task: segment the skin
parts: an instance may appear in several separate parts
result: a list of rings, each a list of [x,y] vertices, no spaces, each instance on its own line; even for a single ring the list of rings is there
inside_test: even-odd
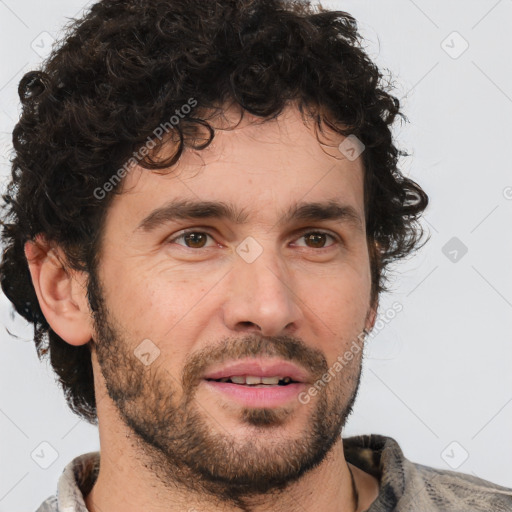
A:
[[[349,162],[336,148],[344,137],[330,132],[323,136],[320,146],[312,124],[306,126],[292,104],[275,120],[262,123],[248,114],[234,130],[216,132],[213,144],[203,151],[187,150],[169,174],[157,173],[135,167],[124,180],[123,193],[115,198],[107,214],[95,292],[103,308],[93,316],[87,298],[88,275],[68,269],[61,249],[39,238],[37,243],[28,242],[25,251],[41,309],[53,330],[71,345],[90,344],[93,365],[101,450],[101,467],[98,480],[85,501],[89,512],[188,511],[204,512],[264,511],[351,512],[356,511],[349,468],[353,471],[359,498],[357,511],[367,510],[378,494],[378,480],[345,461],[340,432],[354,404],[361,372],[362,350],[305,405],[297,400],[273,409],[246,408],[210,390],[199,378],[210,364],[249,355],[280,356],[306,369],[311,383],[316,382],[375,320],[377,304],[370,304],[371,279],[364,219],[363,170],[361,157]],[[248,214],[246,225],[222,219],[173,220],[148,233],[135,229],[147,214],[174,198],[231,202]],[[361,227],[335,220],[279,222],[283,212],[296,201],[325,201],[331,199],[353,206],[362,220]],[[250,235],[263,250],[251,264],[244,260],[235,250]],[[133,353],[144,339],[160,350],[152,364],[144,365]],[[219,119],[216,128],[239,121],[238,112],[226,107],[224,120]],[[177,237],[186,228],[211,236],[192,241]],[[312,241],[303,235],[322,231],[331,235]]]

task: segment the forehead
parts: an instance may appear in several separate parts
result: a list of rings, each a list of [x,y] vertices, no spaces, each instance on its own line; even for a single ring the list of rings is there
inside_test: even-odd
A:
[[[279,212],[290,211],[290,207],[299,203],[336,200],[349,205],[363,217],[363,169],[361,156],[353,161],[347,160],[337,147],[345,138],[331,131],[317,136],[313,122],[305,124],[297,108],[289,107],[277,119],[268,121],[246,114],[239,124],[240,116],[228,109],[225,113],[225,119],[212,124],[215,130],[215,136],[209,147],[199,151],[186,148],[178,163],[170,169],[156,172],[136,166],[126,176],[122,185],[122,194],[115,197],[112,206],[113,214],[122,213],[125,220],[135,225],[151,211],[176,199],[198,202],[226,202],[232,205],[238,204],[245,214],[248,221],[254,220],[251,211],[263,222]],[[238,124],[234,129],[221,129]]]

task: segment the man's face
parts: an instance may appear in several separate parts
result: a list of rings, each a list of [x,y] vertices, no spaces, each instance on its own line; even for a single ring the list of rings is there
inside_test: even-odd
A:
[[[96,289],[90,286],[102,305],[96,319],[95,350],[106,388],[123,421],[136,435],[162,479],[178,479],[185,485],[240,496],[281,488],[321,462],[336,441],[355,400],[361,370],[362,350],[356,351],[350,361],[342,357],[365,328],[371,327],[370,270],[364,223],[362,160],[349,161],[336,149],[343,137],[331,139],[332,147],[321,147],[312,129],[304,125],[296,109],[287,109],[278,120],[255,124],[247,113],[242,123],[232,131],[217,131],[212,145],[207,150],[185,152],[178,165],[168,175],[135,168],[126,178],[122,195],[115,198],[107,214]],[[154,211],[176,200],[219,202],[243,213],[237,220],[220,217],[176,218],[159,214],[142,223]],[[324,218],[320,209],[309,209],[309,215],[287,217],[290,210],[308,203],[330,203],[353,209],[361,224],[347,216]],[[209,380],[234,375],[295,377],[289,385],[264,384],[257,386]],[[330,368],[333,376],[306,399],[299,400]],[[253,368],[233,368],[234,362],[254,362]]]

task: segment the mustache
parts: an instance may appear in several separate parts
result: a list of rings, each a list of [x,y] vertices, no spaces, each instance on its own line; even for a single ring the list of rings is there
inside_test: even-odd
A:
[[[185,394],[191,394],[195,388],[200,382],[206,370],[210,365],[222,363],[225,361],[257,356],[278,357],[302,367],[315,377],[320,376],[328,371],[328,364],[322,352],[307,345],[302,339],[285,335],[273,337],[268,337],[251,334],[240,338],[227,338],[213,347],[207,346],[186,358],[182,375],[182,386]]]

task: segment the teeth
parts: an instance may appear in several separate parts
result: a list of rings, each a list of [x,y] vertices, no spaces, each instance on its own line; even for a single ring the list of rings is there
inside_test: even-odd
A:
[[[284,383],[290,383],[292,378],[288,377],[277,376],[269,377],[246,376],[234,376],[219,379],[220,382],[230,382],[237,384],[243,384],[255,386],[262,385],[278,385],[281,380]]]
[[[278,385],[279,381],[282,378],[278,377],[263,377],[262,376],[261,381],[263,384]]]
[[[245,379],[245,383],[249,385],[255,385],[263,383],[260,377],[252,376],[246,376]]]

